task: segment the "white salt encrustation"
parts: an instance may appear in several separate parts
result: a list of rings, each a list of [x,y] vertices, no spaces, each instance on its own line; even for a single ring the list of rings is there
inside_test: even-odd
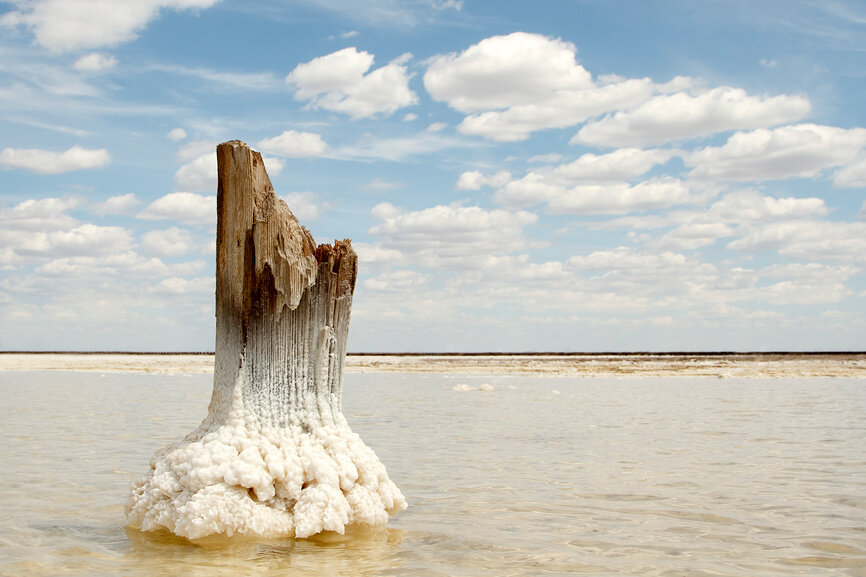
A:
[[[191,540],[215,534],[306,537],[325,530],[343,533],[348,525],[383,525],[390,515],[406,507],[406,501],[373,451],[350,428],[341,411],[342,381],[351,303],[357,272],[357,258],[349,240],[316,246],[312,237],[274,192],[260,155],[238,140],[218,145],[216,353],[213,393],[207,416],[199,427],[182,440],[156,452],[148,472],[134,481],[126,508],[129,524],[145,530],[165,528]]]

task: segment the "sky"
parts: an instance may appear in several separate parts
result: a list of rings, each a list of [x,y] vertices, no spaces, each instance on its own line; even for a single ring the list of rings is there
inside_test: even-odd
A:
[[[350,237],[360,259],[348,347],[351,352],[864,350],[866,331],[866,4],[852,0],[564,0],[552,2],[453,0],[0,0],[0,350],[211,351],[214,343],[216,143],[239,138],[261,152],[275,189],[319,243]]]

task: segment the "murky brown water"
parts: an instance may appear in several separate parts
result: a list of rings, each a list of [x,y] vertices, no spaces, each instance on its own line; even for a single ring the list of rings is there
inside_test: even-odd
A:
[[[673,576],[866,575],[866,379],[569,378],[389,373],[347,375],[343,409],[354,429],[374,448],[411,505],[386,528],[294,541],[214,541],[193,544],[164,534],[144,534],[124,527],[122,508],[131,476],[143,470],[156,448],[192,430],[205,414],[211,387],[211,376],[0,371],[0,520],[0,575],[408,575],[417,576],[622,575]],[[493,391],[477,390],[485,382]],[[472,390],[453,390],[464,383]]]

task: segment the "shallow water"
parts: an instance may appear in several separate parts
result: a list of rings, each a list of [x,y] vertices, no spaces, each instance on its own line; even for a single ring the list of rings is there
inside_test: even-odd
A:
[[[589,574],[667,576],[866,575],[866,379],[585,379],[464,376],[437,374],[347,374],[343,409],[354,429],[376,451],[411,504],[386,528],[305,540],[188,542],[165,534],[145,534],[125,527],[122,510],[130,478],[143,472],[155,449],[191,431],[206,413],[211,387],[211,376],[53,372],[0,372],[0,460],[4,482],[0,483],[0,575],[329,575],[496,576]],[[471,391],[454,391],[458,384],[470,385]],[[477,390],[487,382],[493,391]]]

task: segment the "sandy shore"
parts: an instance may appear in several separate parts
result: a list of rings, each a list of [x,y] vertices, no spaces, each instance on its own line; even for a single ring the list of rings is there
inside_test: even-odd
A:
[[[724,378],[866,377],[866,353],[837,354],[833,353],[752,353],[748,354],[591,354],[569,355],[348,355],[346,372],[428,372],[466,374],[595,377],[638,377],[705,376]],[[64,354],[1,353],[0,358],[0,371],[29,371],[50,370],[176,374],[213,372],[214,356],[206,354]]]

